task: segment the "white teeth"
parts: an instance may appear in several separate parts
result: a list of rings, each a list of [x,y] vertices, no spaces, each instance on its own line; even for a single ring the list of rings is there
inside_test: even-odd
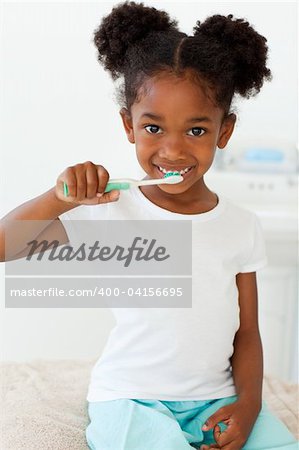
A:
[[[174,172],[175,171],[180,173],[181,175],[188,172],[191,168],[192,167],[188,167],[180,171],[176,170],[170,171],[172,170],[168,170],[168,171],[165,169],[159,166],[158,166],[160,170],[161,171],[165,174],[170,172]]]

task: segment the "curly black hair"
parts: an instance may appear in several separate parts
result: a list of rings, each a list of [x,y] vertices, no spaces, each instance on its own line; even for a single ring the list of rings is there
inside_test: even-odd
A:
[[[101,24],[94,32],[94,42],[98,50],[98,60],[111,75],[113,80],[124,77],[124,82],[120,88],[119,100],[129,111],[133,103],[138,100],[138,92],[147,78],[155,76],[162,72],[170,72],[177,76],[183,76],[189,69],[197,81],[212,89],[214,102],[228,114],[234,94],[238,94],[246,98],[256,95],[260,90],[265,80],[272,80],[271,71],[266,66],[268,48],[266,44],[267,40],[253,29],[243,18],[234,19],[232,14],[227,16],[215,15],[209,17],[202,23],[198,21],[193,29],[194,35],[190,36],[180,31],[176,20],[171,20],[167,12],[132,1],[126,1],[113,8],[110,14],[103,18]]]

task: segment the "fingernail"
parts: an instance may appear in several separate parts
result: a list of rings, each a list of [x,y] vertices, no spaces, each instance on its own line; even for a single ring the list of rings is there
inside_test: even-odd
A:
[[[97,197],[101,197],[105,194],[103,193],[97,193],[96,195]]]

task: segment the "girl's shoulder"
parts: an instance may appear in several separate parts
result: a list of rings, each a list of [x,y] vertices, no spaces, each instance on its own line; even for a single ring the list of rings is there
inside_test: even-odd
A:
[[[96,205],[80,205],[75,208],[60,215],[59,218],[61,221],[68,220],[99,220],[107,218],[108,207],[108,203]]]
[[[232,217],[238,218],[239,220],[243,220],[247,221],[251,219],[252,221],[256,217],[257,217],[256,213],[246,205],[241,204],[238,202],[227,197],[222,197],[222,198],[225,203],[226,208],[225,209],[226,213]]]

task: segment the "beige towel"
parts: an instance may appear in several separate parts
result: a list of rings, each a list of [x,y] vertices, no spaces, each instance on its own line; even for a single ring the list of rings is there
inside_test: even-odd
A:
[[[5,362],[0,364],[2,385],[1,426],[2,431],[1,444],[1,450],[88,450],[85,438],[85,431],[88,421],[86,395],[91,370],[96,360],[59,360],[55,361],[36,360],[26,363]],[[296,385],[290,385],[269,377],[265,377],[264,388],[264,398],[267,402],[269,407],[288,427],[293,434],[298,437],[297,420],[297,397],[298,391]]]

